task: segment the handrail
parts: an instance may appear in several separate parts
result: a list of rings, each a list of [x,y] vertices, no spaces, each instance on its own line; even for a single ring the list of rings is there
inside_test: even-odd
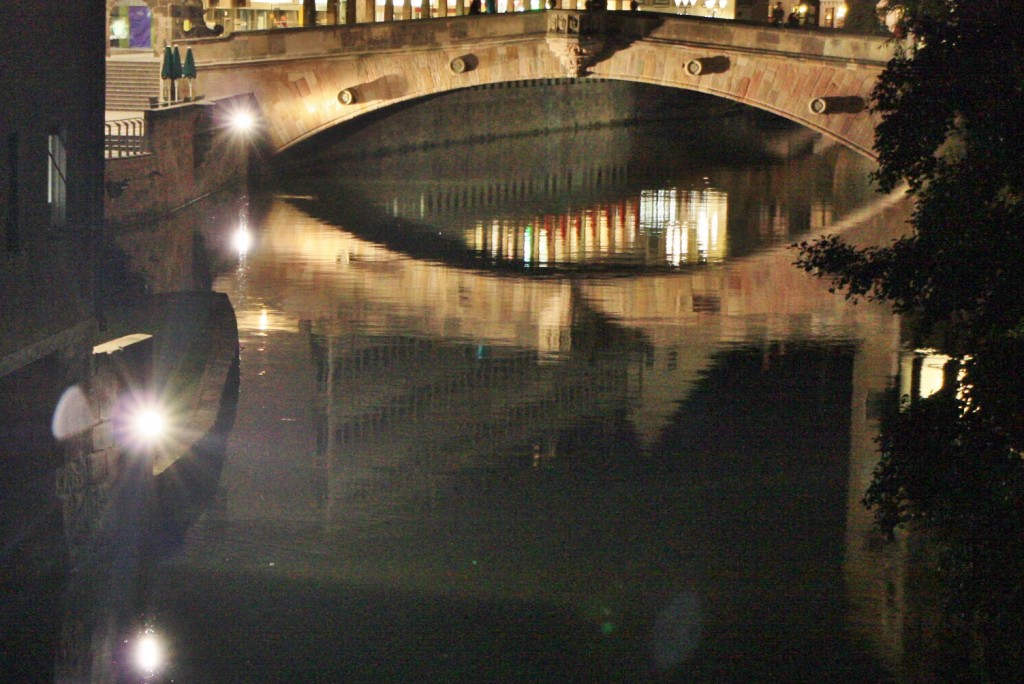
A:
[[[104,153],[106,158],[115,158],[141,155],[146,152],[146,141],[145,118],[133,118],[107,121],[105,125],[104,144]]]

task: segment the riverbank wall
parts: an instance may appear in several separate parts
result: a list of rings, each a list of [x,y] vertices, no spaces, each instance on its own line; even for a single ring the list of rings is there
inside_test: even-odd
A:
[[[149,221],[169,214],[198,199],[226,186],[243,181],[259,173],[262,145],[258,126],[245,130],[234,125],[236,115],[244,113],[258,121],[259,105],[251,93],[209,102],[200,101],[145,111],[145,153],[106,159],[104,175],[104,219],[108,228]]]

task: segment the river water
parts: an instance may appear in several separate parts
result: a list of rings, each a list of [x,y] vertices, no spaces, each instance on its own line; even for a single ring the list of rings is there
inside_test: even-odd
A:
[[[212,286],[230,297],[238,318],[241,366],[239,404],[214,501],[152,574],[146,613],[170,654],[161,678],[190,682],[880,682],[906,680],[915,610],[905,579],[912,548],[880,544],[859,501],[874,466],[878,405],[899,378],[900,321],[882,306],[851,304],[793,266],[795,241],[834,231],[867,245],[898,234],[908,207],[870,189],[867,161],[793,129],[763,123],[743,140],[717,138],[709,129],[648,126],[521,136],[377,157],[304,159],[267,191],[224,198],[208,208]]]

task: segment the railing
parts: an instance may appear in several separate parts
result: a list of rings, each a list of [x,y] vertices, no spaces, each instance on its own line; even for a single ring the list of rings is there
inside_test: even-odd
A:
[[[104,148],[105,158],[113,158],[135,156],[145,153],[145,147],[146,139],[144,118],[130,118],[105,122]]]

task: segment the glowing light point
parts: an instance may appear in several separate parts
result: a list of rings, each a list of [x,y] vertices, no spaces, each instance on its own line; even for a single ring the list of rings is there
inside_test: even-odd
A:
[[[251,114],[245,111],[239,111],[232,116],[231,123],[234,129],[239,132],[248,132],[254,127],[254,120]]]
[[[162,645],[156,634],[149,630],[141,635],[135,645],[134,655],[136,666],[142,671],[148,673],[152,673],[161,668],[164,664],[165,659]]]
[[[154,408],[145,408],[138,413],[135,419],[135,429],[138,435],[145,441],[150,442],[157,440],[164,434],[166,427],[166,419],[159,411]]]
[[[244,226],[237,229],[233,237],[234,246],[239,254],[240,255],[245,255],[251,246],[252,240],[251,236],[248,230]]]

